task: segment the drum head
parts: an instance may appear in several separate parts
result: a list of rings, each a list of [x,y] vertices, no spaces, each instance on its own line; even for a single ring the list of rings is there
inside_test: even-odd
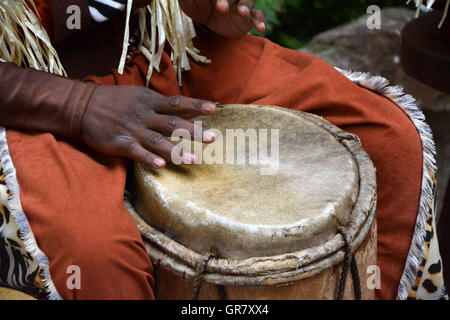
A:
[[[346,225],[357,197],[359,188],[359,173],[355,160],[350,152],[330,131],[311,120],[311,115],[269,106],[227,105],[213,116],[198,118],[205,127],[217,129],[220,133],[216,142],[208,146],[195,143],[190,146],[203,163],[195,165],[168,165],[166,169],[155,171],[136,164],[133,191],[135,208],[147,223],[187,247],[202,254],[213,249],[219,257],[241,259],[250,257],[275,255],[304,249],[319,245],[333,237],[339,226]],[[245,164],[238,162],[238,155],[244,153]],[[246,137],[239,142],[236,134]],[[230,154],[230,150],[234,150],[234,162]],[[211,164],[211,159],[220,164]]]

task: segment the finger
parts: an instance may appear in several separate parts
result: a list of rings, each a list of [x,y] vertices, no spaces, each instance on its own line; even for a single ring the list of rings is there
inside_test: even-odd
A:
[[[216,0],[216,8],[219,12],[224,13],[228,13],[230,7],[228,1],[229,0]]]
[[[266,29],[266,18],[265,13],[261,10],[257,9],[253,9],[252,12],[252,16],[251,20],[253,25],[257,31],[261,33],[265,33]]]
[[[162,157],[167,160],[172,162],[172,151],[175,145],[159,133],[151,130],[140,130],[136,135],[136,137],[143,147],[149,151]],[[194,154],[188,152],[184,152],[181,148],[179,156],[182,158],[184,164],[192,164],[195,162],[196,158]]]
[[[187,135],[188,135],[194,140],[206,143],[210,143],[214,142],[216,137],[214,132],[207,128],[203,127],[197,123],[193,123],[176,116],[164,115],[160,115],[156,114],[151,120],[151,123],[149,124],[149,128],[166,136],[171,136],[175,130],[186,130]]]
[[[254,7],[254,1],[252,0],[240,0],[238,4],[238,13],[240,16],[241,17],[245,19],[250,19],[251,17],[251,12]]]
[[[160,169],[165,167],[166,161],[160,157],[151,152],[147,150],[141,145],[135,141],[128,144],[125,148],[126,148],[125,156],[134,160],[138,162],[147,167],[151,168]]]
[[[191,98],[186,97],[182,96],[173,96],[164,99],[157,104],[156,111],[162,113],[170,114],[179,113],[188,113],[200,115],[206,115],[213,114],[216,110],[216,106],[213,102],[209,101]]]

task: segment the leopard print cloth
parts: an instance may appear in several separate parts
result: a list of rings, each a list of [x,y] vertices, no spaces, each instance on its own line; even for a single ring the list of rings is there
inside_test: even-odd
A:
[[[424,255],[421,262],[413,285],[408,294],[408,299],[417,299],[422,297],[426,297],[430,299],[448,299],[445,291],[442,266],[443,266],[441,258],[436,234],[435,230],[436,230],[433,212],[430,207],[425,228],[425,234],[423,246],[424,248]]]
[[[50,277],[48,258],[39,248],[32,232],[26,216],[22,209],[20,201],[20,189],[7,144],[5,128],[0,127],[0,285],[21,291],[40,299],[61,299]]]
[[[5,179],[5,174],[4,170],[0,165],[0,286],[4,286],[20,290],[28,294],[38,297],[42,296],[45,292],[45,287],[42,280],[41,273],[41,269],[36,261],[26,249],[20,234],[19,228],[14,218],[11,214],[11,209],[8,200],[11,194],[7,186]]]

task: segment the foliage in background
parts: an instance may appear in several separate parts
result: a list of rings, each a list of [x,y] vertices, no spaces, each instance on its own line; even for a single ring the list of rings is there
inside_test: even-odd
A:
[[[266,37],[286,47],[297,49],[303,46],[317,34],[324,31],[339,25],[347,23],[365,14],[369,5],[377,5],[382,8],[390,6],[406,6],[406,0],[372,0],[368,1],[362,0],[255,0],[257,8],[263,9],[267,17],[267,32]]]

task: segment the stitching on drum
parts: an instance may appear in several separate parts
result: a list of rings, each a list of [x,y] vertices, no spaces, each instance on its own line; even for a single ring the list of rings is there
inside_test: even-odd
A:
[[[350,268],[352,274],[353,284],[354,288],[355,300],[362,300],[362,295],[361,282],[357,264],[354,252],[352,252],[351,245],[349,241],[346,229],[342,227],[338,228],[338,232],[342,237],[345,243],[345,256],[341,274],[338,287],[338,291],[337,300],[343,300],[344,298],[345,289],[347,280],[348,270]]]
[[[212,259],[216,257],[215,253],[211,252],[209,252],[204,256],[202,260],[200,260],[196,268],[195,272],[193,289],[192,300],[198,300],[200,294],[201,286],[204,276],[208,262]]]

